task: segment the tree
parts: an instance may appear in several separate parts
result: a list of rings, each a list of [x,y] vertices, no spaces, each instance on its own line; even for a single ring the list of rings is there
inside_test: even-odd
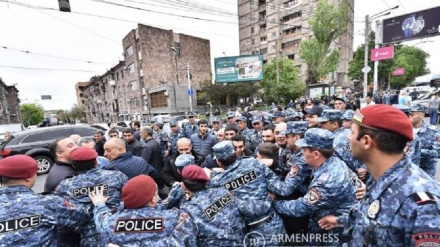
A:
[[[277,81],[277,59],[273,59],[268,62],[264,65],[264,79],[262,80],[260,85],[263,91],[263,100],[267,102],[283,100],[286,102],[292,99],[296,99],[305,92],[305,84],[300,81],[298,68],[294,65],[290,59],[283,57],[285,58],[279,58],[278,61],[279,81]]]
[[[81,122],[85,122],[85,116],[84,112],[85,110],[85,106],[83,105],[79,106],[75,104],[71,109],[70,112],[70,117],[71,115],[73,122],[74,120],[75,124],[77,119],[81,121]]]
[[[317,5],[314,15],[310,20],[309,23],[314,34],[314,36],[310,38],[302,40],[300,44],[300,56],[307,66],[307,74],[306,83],[309,85],[317,82],[320,78],[325,77],[329,73],[336,70],[339,62],[339,51],[331,48],[331,44],[340,36],[347,31],[347,5],[341,2],[337,7],[326,0],[320,0]]]
[[[426,52],[416,47],[410,46],[403,46],[402,48],[396,51],[392,66],[390,69],[390,72],[398,68],[405,68],[405,74],[398,76],[392,76],[390,82],[393,87],[400,88],[405,87],[409,85],[414,82],[416,77],[425,75],[431,73],[427,67],[427,60],[430,55]]]
[[[427,63],[426,59],[429,57],[429,54],[415,47],[409,46],[404,46],[400,44],[394,44],[394,59],[379,61],[378,72],[378,85],[386,85],[391,77],[391,85],[394,87],[405,87],[414,81],[416,77],[424,75],[429,73],[429,71],[426,67]],[[349,63],[349,69],[348,74],[351,79],[363,81],[363,72],[361,71],[364,66],[364,55],[365,43],[359,46],[354,54],[353,58]],[[374,47],[375,34],[371,31],[369,38],[368,66],[373,69],[375,63],[371,61],[371,51]],[[400,67],[405,68],[405,75],[401,76],[390,76],[393,70]],[[369,84],[374,81],[373,75],[375,74],[371,70],[367,79]]]
[[[23,117],[23,124],[27,127],[30,125],[35,125],[43,121],[44,119],[44,112],[41,106],[40,106],[36,104],[31,104],[25,103],[27,104],[21,104],[21,113]]]

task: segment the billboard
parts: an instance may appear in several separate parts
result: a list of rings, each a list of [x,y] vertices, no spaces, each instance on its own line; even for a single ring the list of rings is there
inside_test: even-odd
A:
[[[385,47],[373,49],[371,51],[371,61],[375,61],[393,59],[394,57],[394,46],[388,46],[390,47]]]
[[[391,43],[405,41],[409,40],[418,39],[431,36],[439,35],[440,17],[440,7],[436,7],[434,8],[428,9],[403,15],[383,20],[383,43]]]
[[[255,55],[250,55],[231,57],[222,57],[214,59],[215,69],[215,82],[218,83],[239,82],[254,81],[263,80],[263,54],[257,54]]]

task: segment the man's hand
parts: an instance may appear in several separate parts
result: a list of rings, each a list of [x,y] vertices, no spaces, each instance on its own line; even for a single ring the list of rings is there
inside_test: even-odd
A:
[[[182,183],[177,181],[172,184],[172,188],[173,188],[181,184]]]
[[[101,202],[106,203],[108,199],[108,197],[104,196],[104,189],[101,185],[100,187],[95,187],[97,188],[93,191],[89,193],[89,196],[93,204],[95,205]]]
[[[336,217],[332,215],[327,215],[319,220],[318,223],[321,228],[325,230],[330,230],[334,228],[338,227],[337,221],[337,217]]]
[[[360,185],[357,189],[355,193],[356,198],[357,200],[361,200],[364,196],[366,193],[366,186],[363,182],[358,179],[358,181],[360,184]]]
[[[361,168],[357,169],[357,174],[360,179],[363,180],[366,178],[367,170],[366,168]]]
[[[268,192],[268,196],[272,199],[273,202],[276,198],[276,194],[272,192]]]

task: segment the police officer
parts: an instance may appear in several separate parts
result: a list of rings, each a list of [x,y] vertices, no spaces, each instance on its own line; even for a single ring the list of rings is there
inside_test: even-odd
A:
[[[245,221],[243,217],[251,219],[256,216],[263,214],[270,210],[271,206],[270,196],[267,201],[243,201],[235,197],[224,187],[214,188],[207,188],[206,185],[209,180],[209,178],[200,166],[194,165],[189,165],[184,168],[182,174],[183,179],[182,188],[187,192],[189,200],[181,206],[181,209],[187,212],[193,218],[196,225],[198,245],[206,247],[229,246],[237,246],[242,245],[245,234]]]
[[[182,132],[180,137],[184,137],[189,138],[194,134],[199,132],[198,127],[196,122],[196,118],[197,114],[193,112],[189,112],[187,118],[188,116],[188,122],[184,123],[182,127]]]
[[[178,122],[174,119],[170,121],[170,126],[171,132],[170,132],[168,137],[169,141],[168,143],[168,147],[169,153],[168,151],[168,156],[172,156],[178,153],[177,148],[177,141],[181,136],[180,127],[179,129]]]
[[[435,126],[424,122],[423,119],[425,115],[426,109],[425,105],[418,104],[414,104],[410,110],[409,116],[413,126],[414,138],[415,140],[420,142],[421,155],[420,166],[427,174],[434,178],[436,173],[436,168],[437,158],[440,157],[440,133],[439,129]]]
[[[217,136],[217,134],[221,128],[221,121],[220,117],[216,116],[215,115],[212,119],[212,127],[210,131],[208,132],[211,134],[215,136],[216,138]]]
[[[73,204],[61,197],[53,195],[42,195],[34,193],[31,189],[36,182],[38,166],[34,159],[25,155],[14,155],[0,160],[0,177],[2,185],[0,189],[0,245],[5,246],[57,246],[56,227],[81,227],[85,221],[89,218],[88,212],[81,207]]]
[[[292,184],[294,179],[288,177],[284,182],[273,172],[267,167],[252,157],[245,157],[237,159],[234,147],[231,141],[223,141],[213,146],[213,154],[219,167],[226,169],[222,172],[217,172],[213,171],[211,175],[210,187],[224,187],[230,191],[233,191],[234,195],[240,199],[245,200],[266,200],[268,190],[280,195],[286,196],[293,192]],[[272,234],[285,234],[285,229],[279,216],[272,209],[269,212],[246,222],[248,226],[248,232],[254,231],[264,236],[267,245],[273,245],[280,244],[272,238]]]
[[[153,138],[160,144],[162,157],[168,157],[168,151],[167,153],[169,139],[168,135],[163,129],[164,124],[161,122],[156,122],[154,126],[154,129],[156,133],[156,136]]]
[[[192,220],[188,214],[177,209],[169,210],[161,210],[156,208],[159,198],[157,191],[157,186],[152,178],[146,175],[139,175],[129,180],[122,189],[122,198],[125,209],[111,214],[110,210],[105,204],[107,199],[104,195],[101,187],[89,194],[94,206],[94,217],[97,229],[102,235],[104,245],[111,243],[123,246],[197,246],[194,230],[195,226]]]
[[[354,111],[352,110],[346,110],[343,114],[342,119],[343,123],[342,121],[342,126],[345,128],[350,130],[351,129],[353,114],[354,116]]]
[[[363,108],[354,115],[353,120],[352,133],[349,138],[352,151],[354,156],[365,162],[374,180],[362,202],[351,210],[348,218],[344,217],[335,218],[331,216],[323,218],[319,224],[324,228],[330,228],[336,225],[346,225],[344,232],[344,238],[345,246],[440,246],[440,185],[403,155],[403,151],[409,141],[413,139],[413,126],[403,112],[389,105],[374,105]]]
[[[352,157],[350,150],[348,148],[349,144],[348,137],[350,131],[342,126],[342,120],[343,112],[340,110],[329,109],[323,111],[322,116],[317,119],[317,122],[319,122],[321,127],[334,133],[333,152],[335,156],[343,161],[353,172],[357,174],[360,179],[366,180],[367,176],[367,171],[365,165],[357,159]]]
[[[303,147],[303,153],[305,162],[313,168],[313,179],[310,184],[306,195],[296,200],[288,201],[274,201],[274,207],[279,213],[297,217],[306,215],[310,215],[308,229],[308,233],[319,234],[328,234],[329,238],[328,241],[313,239],[308,241],[325,246],[328,245],[333,246],[338,243],[343,228],[340,228],[329,231],[321,229],[318,224],[318,220],[324,216],[329,214],[338,215],[347,214],[350,209],[356,202],[355,193],[357,185],[352,179],[348,167],[339,159],[333,155],[333,146],[334,134],[328,130],[316,128],[312,128],[305,132],[305,137],[295,142],[295,146]]]
[[[128,177],[120,171],[112,170],[97,169],[97,164],[96,159],[97,155],[96,151],[87,147],[79,147],[71,151],[69,156],[73,167],[78,171],[78,174],[72,177],[62,180],[56,190],[56,193],[60,196],[66,198],[76,204],[89,209],[90,213],[92,212],[92,203],[88,195],[92,191],[99,187],[104,188],[105,195],[109,197],[107,201],[107,207],[116,209],[120,206],[121,198],[121,190],[124,185],[128,181]],[[100,234],[97,232],[96,227],[93,221],[93,215],[91,215],[84,227],[82,227],[75,230],[81,234],[81,246],[101,246],[100,242],[101,238]]]

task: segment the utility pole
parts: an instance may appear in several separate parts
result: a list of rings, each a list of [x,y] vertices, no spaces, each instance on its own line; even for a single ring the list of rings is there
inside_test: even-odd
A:
[[[192,92],[191,77],[189,63],[187,63],[187,76],[188,84],[188,88],[189,104],[191,113],[193,111],[192,100],[192,93],[189,92]]]
[[[279,55],[282,51],[281,50],[281,30],[280,32],[281,21],[277,21],[277,26],[276,52],[276,81],[277,83],[276,88],[277,104],[281,103],[280,102],[279,91],[278,93],[280,81],[279,60]],[[280,20],[280,5],[279,0],[276,0],[277,4],[276,3],[277,13],[277,19]]]
[[[366,98],[367,96],[368,88],[368,69],[367,71],[368,64],[369,36],[369,15],[366,15],[365,18],[365,40],[364,59],[364,66],[363,70],[364,74],[363,91],[363,97]]]
[[[174,53],[175,57],[176,77],[176,83],[179,84],[179,78],[178,74],[179,70],[178,71],[177,55],[181,53],[180,52],[179,47],[171,47],[171,49]],[[173,83],[173,87],[174,105],[176,114],[178,114],[177,101],[176,96],[176,92],[175,83]]]

